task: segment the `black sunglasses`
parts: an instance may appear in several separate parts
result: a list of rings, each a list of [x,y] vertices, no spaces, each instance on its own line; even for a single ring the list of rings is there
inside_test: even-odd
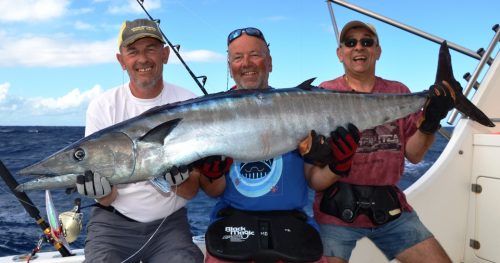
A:
[[[227,45],[229,46],[230,43],[239,37],[243,34],[243,32],[250,36],[253,36],[259,38],[265,42],[267,45],[267,41],[265,39],[263,34],[259,29],[251,27],[247,27],[247,28],[236,29],[229,34],[227,40]]]
[[[351,48],[356,46],[358,42],[359,41],[363,47],[371,47],[374,45],[375,41],[374,39],[370,38],[363,38],[359,40],[358,40],[354,38],[352,38],[345,40],[343,43],[345,46]]]

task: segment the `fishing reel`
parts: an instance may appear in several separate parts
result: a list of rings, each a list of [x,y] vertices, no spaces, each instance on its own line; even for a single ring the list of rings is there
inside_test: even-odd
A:
[[[80,234],[82,229],[82,224],[83,214],[80,212],[81,200],[80,198],[76,198],[74,207],[71,211],[67,211],[60,214],[58,218],[61,224],[63,234],[67,242],[70,243],[74,242]]]

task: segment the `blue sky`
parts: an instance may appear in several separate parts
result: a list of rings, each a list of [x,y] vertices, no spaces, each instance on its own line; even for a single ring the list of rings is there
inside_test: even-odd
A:
[[[85,111],[89,101],[105,90],[128,81],[128,76],[121,69],[116,61],[118,31],[123,21],[146,16],[135,0],[0,0],[0,96],[0,126],[20,125],[84,126]],[[226,53],[226,36],[232,29],[250,26],[261,28],[269,42],[273,59],[273,71],[270,76],[270,84],[277,88],[293,87],[307,79],[317,77],[314,85],[342,74],[343,70],[335,54],[336,40],[326,2],[322,0],[255,0],[251,1],[229,0],[145,0],[146,7],[152,16],[161,20],[161,28],[172,43],[181,45],[181,55],[196,75],[206,75],[208,79],[205,87],[209,93],[221,91],[234,84],[227,74]],[[494,34],[491,27],[499,22],[500,1],[482,0],[469,1],[457,0],[351,0],[349,2],[465,47],[474,51],[488,46]],[[350,20],[357,19],[369,22],[376,26],[381,40],[382,56],[377,65],[377,75],[405,83],[413,91],[422,91],[434,82],[438,45],[337,5],[332,4],[337,23],[340,27]],[[187,88],[199,95],[203,94],[172,52],[169,63],[165,68],[164,75],[167,81]],[[462,75],[477,68],[478,60],[452,51],[455,75],[465,88]]]

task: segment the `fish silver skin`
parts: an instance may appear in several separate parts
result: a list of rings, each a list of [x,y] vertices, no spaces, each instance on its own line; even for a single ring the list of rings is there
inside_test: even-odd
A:
[[[362,130],[404,117],[421,109],[426,99],[426,93],[406,94],[360,94],[331,91],[313,88],[309,90],[292,88],[291,89],[241,90],[215,94],[179,103],[170,104],[152,109],[138,116],[92,134],[68,146],[42,161],[19,171],[19,175],[42,175],[47,176],[20,185],[19,190],[66,188],[75,186],[77,175],[89,170],[99,173],[107,178],[111,184],[127,183],[151,179],[162,175],[174,165],[189,164],[201,158],[212,155],[230,156],[236,160],[248,162],[271,158],[295,149],[300,141],[313,129],[323,134],[327,134],[336,127],[351,122]]]
[[[296,149],[299,142],[307,136],[312,129],[322,134],[328,134],[338,126],[352,123],[362,130],[390,122],[421,110],[427,98],[427,92],[403,94],[367,94],[333,91],[321,89],[311,86],[312,80],[308,80],[295,88],[259,90],[239,90],[214,94],[198,98],[154,108],[140,115],[97,132],[74,143],[45,159],[18,172],[21,175],[41,175],[45,176],[20,185],[17,190],[22,191],[40,189],[65,188],[75,187],[76,176],[90,170],[97,172],[106,177],[112,185],[147,180],[162,176],[174,165],[186,165],[204,157],[215,155],[225,155],[239,161],[249,162],[268,159]],[[440,52],[439,69],[448,75],[437,74],[436,81],[449,80],[456,93],[456,108],[468,116],[484,125],[493,126],[489,118],[466,99],[461,92],[459,83],[450,81],[451,63],[450,56]]]

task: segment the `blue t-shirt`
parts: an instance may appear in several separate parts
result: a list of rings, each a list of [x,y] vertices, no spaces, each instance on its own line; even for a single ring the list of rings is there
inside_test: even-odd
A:
[[[297,151],[293,151],[280,156],[262,161],[246,163],[236,162],[232,165],[229,172],[226,176],[226,187],[224,192],[213,209],[211,216],[211,222],[216,218],[217,212],[221,209],[229,206],[240,210],[255,211],[286,210],[298,210],[303,211],[308,201],[308,187],[307,182],[304,176],[304,161]],[[316,223],[309,217],[309,223],[316,227]]]

